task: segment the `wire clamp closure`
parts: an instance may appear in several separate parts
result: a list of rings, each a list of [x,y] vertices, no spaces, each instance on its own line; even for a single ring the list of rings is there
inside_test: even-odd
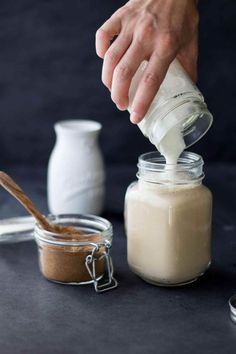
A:
[[[94,288],[97,293],[101,293],[115,288],[119,285],[118,284],[117,280],[113,277],[114,269],[112,259],[110,254],[111,244],[109,241],[105,241],[105,243],[100,245],[92,243],[90,244],[94,246],[94,247],[91,253],[92,254],[87,255],[85,262],[86,267],[91,278],[93,280]],[[104,258],[105,264],[105,273],[102,279],[98,279],[98,277],[96,273],[96,261],[100,261],[103,260]],[[98,258],[96,254],[101,248],[105,248],[104,251],[100,252],[100,254]],[[108,281],[103,281],[104,277]]]

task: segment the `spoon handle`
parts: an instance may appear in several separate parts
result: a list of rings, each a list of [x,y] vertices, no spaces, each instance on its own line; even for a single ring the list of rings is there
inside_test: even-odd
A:
[[[50,231],[50,225],[45,218],[37,209],[34,205],[32,201],[27,197],[22,189],[13,181],[11,177],[4,172],[0,170],[0,185],[4,188],[14,197],[18,200],[29,213],[33,215],[40,225],[45,229]]]

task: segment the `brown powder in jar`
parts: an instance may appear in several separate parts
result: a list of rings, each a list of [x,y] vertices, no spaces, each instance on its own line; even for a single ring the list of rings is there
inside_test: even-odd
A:
[[[73,283],[86,282],[92,280],[89,274],[85,264],[86,257],[90,254],[94,248],[94,246],[65,246],[44,244],[39,246],[40,268],[43,275],[48,279],[54,281],[66,283]],[[103,275],[104,271],[105,262],[104,258],[102,259],[96,259],[95,263],[96,269],[96,276],[99,277]],[[81,235],[80,239],[76,238],[76,241],[83,242],[98,242],[102,240],[101,236],[82,236]],[[100,257],[104,251],[104,245],[95,254],[96,258]]]

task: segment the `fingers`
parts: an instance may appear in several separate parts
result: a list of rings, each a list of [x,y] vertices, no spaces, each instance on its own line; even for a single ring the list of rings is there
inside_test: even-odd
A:
[[[115,69],[113,74],[112,83],[111,97],[121,111],[127,109],[129,102],[129,97],[128,97],[131,81],[141,62],[145,59],[145,55],[144,51],[140,48],[138,43],[133,42],[121,59]]]
[[[134,98],[131,109],[132,110],[130,118],[131,122],[135,124],[139,123],[143,118],[147,112],[161,84],[165,76],[169,66],[173,58],[169,57],[170,58],[164,60],[160,58],[156,52],[154,52],[151,57],[147,66],[144,72],[140,82]]]
[[[111,91],[113,74],[114,70],[127,49],[130,45],[132,38],[129,36],[121,33],[106,52],[104,59],[102,71],[102,80],[105,86]]]
[[[96,52],[99,57],[104,58],[104,56],[110,45],[111,41],[114,37],[115,36],[119,34],[121,29],[121,21],[119,17],[114,15],[108,20],[97,30],[96,35],[96,42],[95,44],[96,48]]]

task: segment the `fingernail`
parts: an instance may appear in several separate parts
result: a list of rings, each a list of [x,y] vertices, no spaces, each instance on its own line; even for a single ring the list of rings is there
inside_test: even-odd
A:
[[[117,104],[116,103],[117,108],[122,111],[123,110],[121,105]]]
[[[140,115],[137,113],[133,111],[130,116],[130,120],[133,124],[137,124],[140,120],[141,119],[141,115]]]
[[[127,107],[123,105],[124,106],[117,104],[116,103],[117,108],[122,111],[126,110],[127,108]]]

